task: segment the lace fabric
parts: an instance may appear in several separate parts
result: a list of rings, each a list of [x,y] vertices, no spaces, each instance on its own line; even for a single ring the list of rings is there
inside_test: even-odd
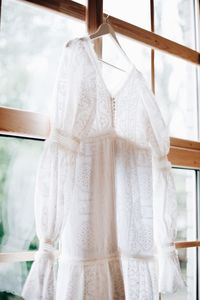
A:
[[[153,95],[149,90],[141,73],[134,67],[115,96],[115,106],[113,106],[113,98],[107,89],[98,69],[91,43],[88,37],[72,39],[65,45],[59,68],[53,110],[51,120],[51,133],[45,144],[38,172],[35,193],[35,209],[36,229],[41,245],[23,289],[22,295],[25,300],[45,300],[92,299],[99,300],[124,299],[157,300],[159,292],[173,292],[184,286],[175,249],[166,252],[162,246],[166,243],[173,243],[176,237],[176,198],[170,162],[166,159],[169,148],[169,136],[156,101]],[[58,242],[61,246],[59,251],[61,259],[57,262],[53,252]]]

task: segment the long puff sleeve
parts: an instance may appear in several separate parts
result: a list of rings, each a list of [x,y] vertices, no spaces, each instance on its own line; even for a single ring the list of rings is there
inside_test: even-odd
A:
[[[171,168],[171,164],[168,160],[167,156],[170,146],[169,134],[156,101],[155,97],[147,85],[142,76],[140,81],[141,87],[141,91],[142,99],[147,116],[147,129],[149,141],[152,149],[153,159],[153,203],[154,225],[154,238],[157,250],[158,262],[159,284],[159,292],[164,293],[173,293],[185,286],[181,272],[177,252],[175,248],[176,232],[177,208],[176,192]]]
[[[57,247],[62,230],[70,207],[70,203],[65,186],[69,186],[69,182],[72,176],[73,164],[77,149],[79,145],[78,140],[67,135],[66,134],[63,126],[64,122],[65,110],[69,86],[67,80],[69,80],[68,72],[70,60],[71,62],[70,50],[67,48],[63,51],[58,72],[56,87],[53,98],[53,111],[50,120],[51,127],[50,134],[44,143],[44,147],[42,153],[36,178],[35,193],[35,215],[36,231],[39,241],[39,249],[36,254],[34,261],[29,274],[22,291],[22,297],[26,300],[54,300],[56,292],[56,278],[57,264],[56,259]]]

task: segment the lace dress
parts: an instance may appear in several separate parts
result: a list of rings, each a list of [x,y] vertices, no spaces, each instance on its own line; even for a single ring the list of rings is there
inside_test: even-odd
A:
[[[98,60],[89,36],[68,41],[63,48],[62,56],[58,70],[57,81],[54,92],[54,106],[52,111],[50,136],[45,141],[37,176],[35,192],[35,208],[36,230],[40,243],[35,259],[23,289],[22,296],[27,300],[134,300],[157,300],[159,292],[173,292],[184,286],[174,242],[176,235],[176,198],[170,163],[167,158],[169,147],[169,136],[158,106],[141,73],[133,65],[115,95],[110,92],[103,78]]]

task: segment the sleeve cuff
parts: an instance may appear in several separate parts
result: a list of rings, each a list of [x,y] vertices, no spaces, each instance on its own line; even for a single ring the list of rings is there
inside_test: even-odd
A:
[[[170,170],[172,166],[170,161],[169,161],[167,156],[163,156],[163,157],[156,158],[155,161],[155,166],[159,169],[165,169]]]
[[[54,142],[60,145],[67,150],[69,150],[73,152],[78,153],[80,144],[80,140],[76,137],[65,133],[63,130],[59,129],[56,128],[52,126],[48,139],[46,141],[50,143]]]
[[[186,285],[182,277],[177,251],[174,244],[169,245],[171,246],[167,246],[160,249],[159,254],[158,262],[159,266],[159,292],[162,293],[174,293],[180,289],[184,288]]]

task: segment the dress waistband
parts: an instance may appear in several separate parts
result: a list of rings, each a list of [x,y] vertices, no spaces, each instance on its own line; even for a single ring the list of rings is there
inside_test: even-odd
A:
[[[110,261],[123,259],[122,260],[145,261],[150,261],[155,259],[155,256],[141,256],[137,255],[131,256],[133,255],[128,255],[121,253],[117,253],[119,254],[113,254],[108,256],[102,257],[93,258],[89,259],[83,259],[75,257],[68,257],[61,254],[59,258],[60,263],[61,262],[65,262],[75,264],[83,264],[85,265],[97,263],[104,263]]]

